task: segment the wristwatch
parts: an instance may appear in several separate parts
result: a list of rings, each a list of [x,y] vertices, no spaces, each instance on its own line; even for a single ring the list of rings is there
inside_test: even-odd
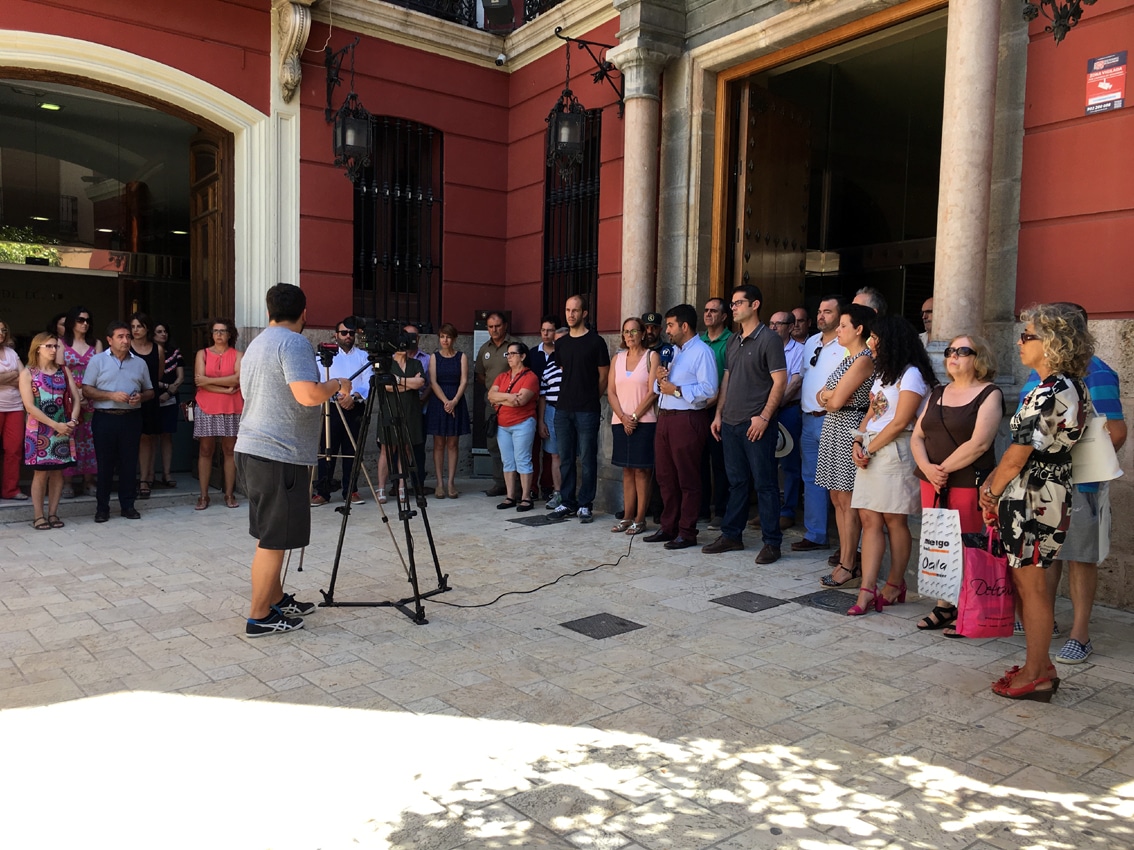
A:
[[[680,387],[675,386],[674,392],[673,394],[675,398],[682,399],[683,397]]]
[[[631,413],[629,416],[630,421],[634,423],[638,423],[638,417],[635,413]]]

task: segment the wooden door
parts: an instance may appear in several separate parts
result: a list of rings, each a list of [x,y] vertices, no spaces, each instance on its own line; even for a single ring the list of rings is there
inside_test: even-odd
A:
[[[772,95],[750,81],[741,90],[739,133],[737,148],[737,193],[735,243],[732,286],[753,282],[763,293],[761,320],[766,322],[773,313],[802,305],[807,233],[810,169],[810,118],[802,108]]]
[[[232,214],[232,140],[230,135],[201,130],[190,142],[190,303],[194,351],[211,343],[209,328],[213,317],[231,318],[235,315],[234,249]]]

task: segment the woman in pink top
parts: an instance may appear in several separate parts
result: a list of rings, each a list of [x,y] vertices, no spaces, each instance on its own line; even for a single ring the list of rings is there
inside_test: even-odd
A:
[[[216,444],[220,440],[223,453],[225,504],[231,509],[239,506],[234,496],[235,474],[234,450],[243,406],[243,398],[240,391],[240,365],[243,354],[235,349],[238,333],[233,322],[227,319],[214,319],[211,323],[212,346],[196,352],[194,377],[197,388],[194,421],[194,437],[199,440],[198,474],[200,493],[195,510],[208,509],[210,502],[208,492]]]
[[[19,388],[19,383],[24,367],[13,345],[13,337],[6,322],[0,319],[0,499],[27,500],[28,496],[19,490],[20,467],[23,456],[23,443],[26,414]]]
[[[657,397],[652,388],[650,378],[653,356],[650,350],[643,346],[644,325],[636,316],[624,320],[620,348],[611,365],[607,393],[612,412],[612,465],[623,467],[624,519],[611,528],[612,533],[641,534],[646,528],[645,518],[654,465],[654,435],[656,427],[655,404]]]

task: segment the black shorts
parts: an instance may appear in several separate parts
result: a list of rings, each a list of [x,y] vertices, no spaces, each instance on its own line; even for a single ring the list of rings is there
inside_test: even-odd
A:
[[[249,507],[249,534],[259,540],[260,548],[272,550],[288,550],[307,546],[310,541],[310,499],[311,467],[272,460],[237,452],[235,456],[236,471],[241,490],[245,493]]]

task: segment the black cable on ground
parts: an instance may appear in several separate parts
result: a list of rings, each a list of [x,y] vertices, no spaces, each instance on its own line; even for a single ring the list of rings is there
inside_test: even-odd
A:
[[[528,590],[504,592],[489,602],[472,605],[468,604],[460,604],[449,602],[437,597],[432,597],[429,601],[434,604],[444,605],[455,608],[472,609],[487,607],[493,605],[505,597],[512,595],[524,595],[531,594],[555,584],[565,578],[576,577],[585,573],[591,572],[603,567],[615,567],[631,553],[634,536],[631,536],[627,551],[621,555],[612,563],[603,563],[571,573],[564,574],[555,579]]]

